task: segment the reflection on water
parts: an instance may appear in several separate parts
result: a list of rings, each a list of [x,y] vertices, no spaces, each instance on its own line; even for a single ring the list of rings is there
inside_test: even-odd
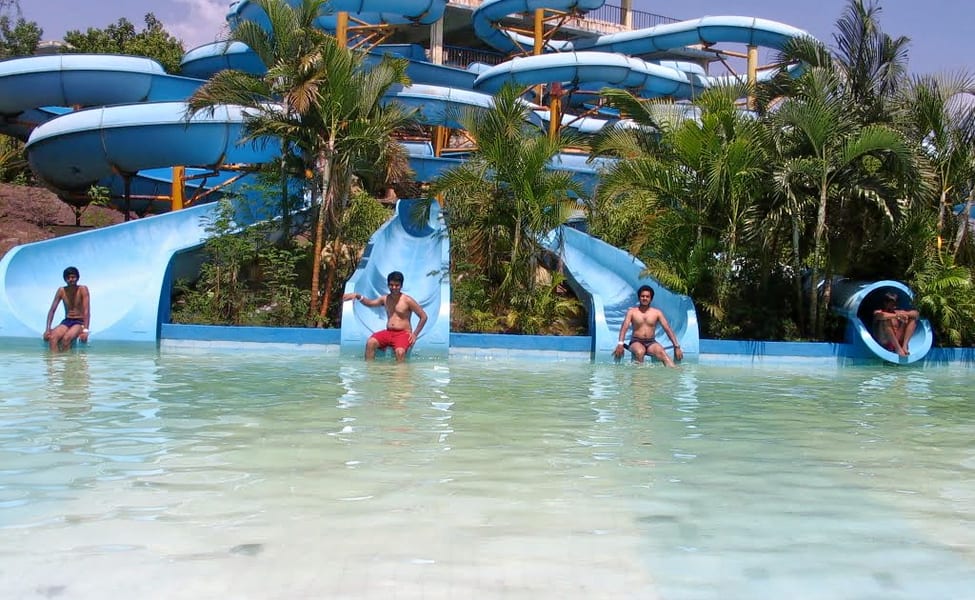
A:
[[[0,585],[8,597],[104,598],[108,593],[138,598],[269,597],[428,598],[480,597],[791,598],[964,598],[975,587],[975,449],[975,409],[969,399],[970,371],[854,367],[835,371],[684,366],[676,370],[632,366],[491,361],[395,362],[282,353],[155,351],[100,347],[58,355],[23,347],[0,349]]]

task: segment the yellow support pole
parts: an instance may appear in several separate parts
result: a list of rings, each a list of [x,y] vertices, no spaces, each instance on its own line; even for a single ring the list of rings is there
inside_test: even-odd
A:
[[[549,107],[550,111],[549,134],[550,139],[555,140],[559,133],[561,125],[561,83],[552,83],[550,91],[550,102]]]
[[[534,21],[533,34],[534,40],[533,55],[542,55],[544,48],[544,32],[545,14],[544,9],[535,9],[534,14]],[[536,94],[537,102],[541,105],[543,98],[543,92],[544,88],[541,84],[536,87]]]
[[[440,157],[446,144],[448,131],[446,127],[441,125],[434,126],[433,137],[433,151],[435,157]]]
[[[185,200],[184,201],[185,179],[185,166],[173,166],[172,171],[171,198],[171,211],[180,210],[184,208]]]
[[[749,45],[747,51],[747,82],[749,87],[748,98],[748,108],[754,111],[756,102],[754,91],[757,84],[758,58],[758,47],[754,45]]]
[[[349,16],[348,12],[341,11],[337,14],[336,31],[336,38],[341,46],[346,47],[348,44]]]

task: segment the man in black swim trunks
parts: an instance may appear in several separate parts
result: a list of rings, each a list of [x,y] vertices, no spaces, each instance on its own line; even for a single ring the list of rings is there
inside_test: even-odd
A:
[[[67,351],[76,338],[84,342],[88,340],[90,317],[90,299],[88,287],[76,284],[80,277],[78,269],[72,266],[65,269],[63,273],[63,279],[67,285],[57,289],[48,314],[43,339],[48,342],[52,351]],[[65,318],[52,331],[51,326],[58,305],[63,302],[65,309]]]
[[[678,340],[662,311],[650,306],[654,296],[654,290],[649,286],[645,285],[640,287],[637,293],[639,302],[637,306],[628,309],[620,330],[618,342],[613,354],[616,359],[622,358],[625,347],[624,337],[632,325],[633,333],[629,343],[629,348],[635,362],[643,364],[645,355],[649,353],[669,367],[675,367],[675,361],[682,361],[683,353]],[[674,346],[674,360],[669,357],[661,344],[655,340],[655,332],[658,322]]]

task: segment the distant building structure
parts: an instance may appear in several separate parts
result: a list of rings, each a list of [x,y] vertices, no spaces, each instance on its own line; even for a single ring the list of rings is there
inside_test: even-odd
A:
[[[46,55],[52,55],[64,53],[74,50],[73,46],[63,41],[57,40],[51,41],[43,41],[38,44],[35,54],[39,56]]]

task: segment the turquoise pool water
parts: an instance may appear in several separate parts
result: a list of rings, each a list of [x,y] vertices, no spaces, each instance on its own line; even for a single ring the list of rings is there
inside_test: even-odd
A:
[[[473,359],[397,364],[301,352],[165,350],[100,346],[56,357],[33,345],[0,349],[0,590],[10,598],[417,598],[908,599],[975,598],[975,414],[971,369],[872,367],[731,367],[688,364],[680,368]]]

